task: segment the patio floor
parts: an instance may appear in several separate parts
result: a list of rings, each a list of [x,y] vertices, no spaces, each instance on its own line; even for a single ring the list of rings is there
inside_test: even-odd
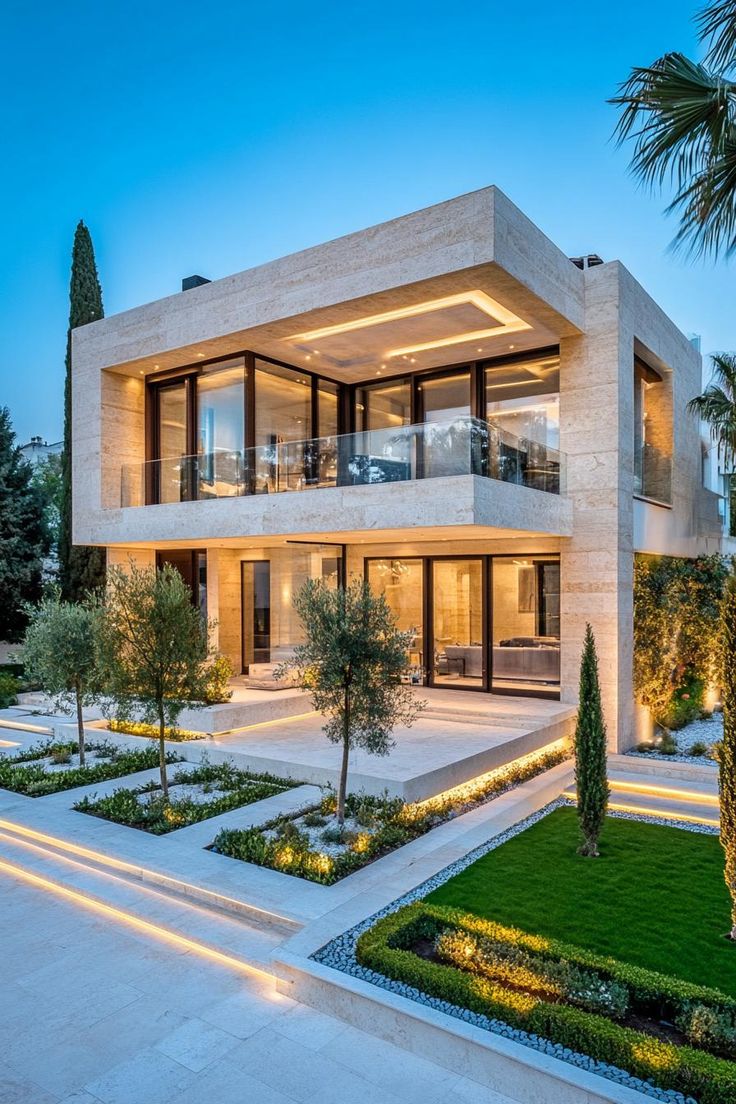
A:
[[[416,696],[428,703],[411,728],[400,726],[394,731],[395,746],[387,757],[374,756],[358,748],[351,751],[350,788],[376,794],[387,792],[411,801],[427,798],[552,743],[571,733],[576,708],[556,701],[471,694],[459,691],[423,689]],[[340,750],[323,736],[321,717],[313,713],[254,725],[208,739],[207,747],[231,755],[238,764],[322,785],[337,782]]]

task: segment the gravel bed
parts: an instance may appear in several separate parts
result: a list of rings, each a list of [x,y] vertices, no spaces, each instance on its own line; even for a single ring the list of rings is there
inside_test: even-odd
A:
[[[699,764],[716,767],[715,760],[707,753],[701,756],[694,756],[689,754],[689,750],[695,743],[704,743],[710,747],[714,743],[722,739],[723,725],[723,717],[721,711],[692,722],[684,727],[671,733],[678,747],[677,753],[670,755],[663,754],[656,749],[650,752],[640,752],[634,749],[630,750],[626,754],[636,758],[653,759],[665,761],[686,762],[690,764]]]
[[[619,1069],[541,1037],[512,1027],[502,1021],[481,1015],[426,994],[415,988],[377,973],[360,965],[355,957],[355,948],[358,937],[382,918],[413,902],[421,899],[482,857],[540,820],[554,809],[574,803],[564,798],[559,798],[473,850],[392,903],[334,939],[311,956],[317,962],[503,1037],[640,1092],[668,1104],[698,1104],[695,1100],[674,1090],[665,1090]],[[717,834],[717,829],[674,820],[657,818],[656,823],[707,834]],[[650,817],[638,814],[610,813],[620,818],[652,822]]]

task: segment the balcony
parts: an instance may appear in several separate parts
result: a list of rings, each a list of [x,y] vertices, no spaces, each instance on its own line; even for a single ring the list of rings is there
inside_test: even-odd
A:
[[[322,488],[383,484],[465,475],[476,475],[559,495],[565,493],[565,456],[545,443],[517,437],[498,426],[477,418],[464,416],[445,422],[419,424],[294,442],[277,442],[248,449],[197,454],[124,465],[121,472],[121,506],[126,507],[301,491]]]
[[[635,448],[634,461],[634,494],[667,505],[672,503],[672,457],[646,442]]]

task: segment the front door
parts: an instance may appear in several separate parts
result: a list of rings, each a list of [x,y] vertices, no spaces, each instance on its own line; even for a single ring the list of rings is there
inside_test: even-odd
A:
[[[485,560],[481,557],[471,558],[437,558],[429,561],[430,579],[430,651],[428,668],[430,685],[482,690],[487,688],[486,635],[485,631],[487,598]]]

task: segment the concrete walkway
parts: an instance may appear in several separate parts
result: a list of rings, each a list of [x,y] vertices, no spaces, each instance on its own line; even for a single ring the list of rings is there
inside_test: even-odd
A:
[[[271,982],[259,980],[109,921],[1,874],[0,944],[3,949],[3,984],[0,993],[0,1015],[3,1025],[3,1054],[0,1063],[0,1101],[7,1104],[310,1104],[514,1104],[507,1097],[276,993]]]

